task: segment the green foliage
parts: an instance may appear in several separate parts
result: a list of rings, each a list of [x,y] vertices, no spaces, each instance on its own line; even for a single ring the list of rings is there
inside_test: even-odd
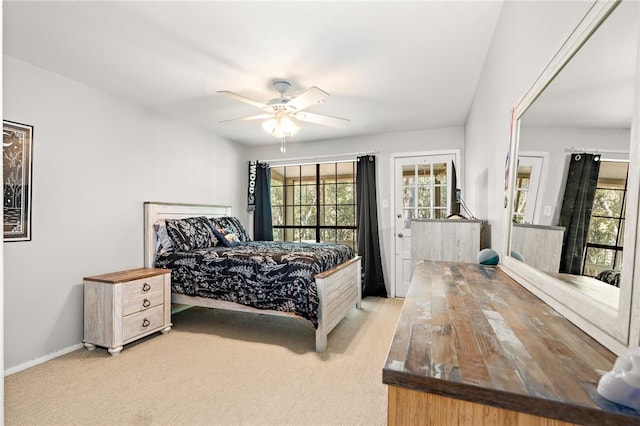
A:
[[[342,242],[356,248],[356,232],[352,229],[338,229],[345,226],[356,227],[356,209],[355,164],[336,163],[332,164],[312,165],[277,167],[271,168],[271,189],[273,224],[279,226],[302,227],[286,229],[278,228],[274,229],[274,237],[281,241],[303,241]],[[337,227],[333,230],[319,227]]]
[[[620,267],[622,252],[614,247],[623,246],[625,195],[625,181],[605,184],[599,182],[595,194],[587,238],[588,243],[585,255],[585,264],[589,266],[585,268],[585,274],[596,275],[599,271],[607,269],[616,269]],[[610,248],[592,247],[591,244],[610,246]]]

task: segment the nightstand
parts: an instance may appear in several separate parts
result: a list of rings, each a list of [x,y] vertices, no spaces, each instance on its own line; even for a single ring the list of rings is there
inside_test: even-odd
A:
[[[140,268],[84,278],[84,346],[89,350],[94,350],[96,346],[105,347],[114,356],[119,354],[125,344],[129,343],[158,331],[165,335],[171,328],[171,269]]]

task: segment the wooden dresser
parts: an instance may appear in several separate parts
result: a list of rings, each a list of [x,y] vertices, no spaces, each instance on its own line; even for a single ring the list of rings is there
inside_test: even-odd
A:
[[[411,271],[413,271],[418,260],[424,259],[440,261],[471,262],[477,262],[477,258],[481,245],[481,237],[483,222],[479,220],[433,219],[413,219],[411,226]]]
[[[165,334],[171,329],[171,269],[139,268],[129,270],[84,278],[84,346],[91,351],[97,346],[106,347],[113,356],[118,355],[126,344],[158,331]]]
[[[421,261],[417,264],[383,371],[383,382],[388,385],[388,425],[491,425],[640,425],[640,412],[609,402],[597,394],[596,388],[601,375],[612,368],[616,356],[584,333],[497,268],[470,263]]]

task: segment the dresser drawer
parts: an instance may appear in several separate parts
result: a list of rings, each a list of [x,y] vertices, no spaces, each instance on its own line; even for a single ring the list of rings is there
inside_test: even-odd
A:
[[[124,316],[150,308],[164,303],[164,280],[163,276],[157,276],[128,282],[123,284],[123,314]]]
[[[124,317],[122,323],[122,339],[124,343],[141,335],[151,331],[164,327],[164,313],[163,306],[159,305],[148,309],[144,311],[135,313]]]

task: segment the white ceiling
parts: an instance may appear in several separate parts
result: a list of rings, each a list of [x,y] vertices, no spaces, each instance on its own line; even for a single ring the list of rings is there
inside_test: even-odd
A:
[[[20,2],[4,1],[4,53],[178,119],[193,123],[231,140],[251,145],[278,142],[263,131],[257,121],[225,123],[219,121],[261,113],[258,109],[216,93],[220,90],[227,90],[263,102],[276,96],[269,83],[282,78],[293,83],[292,93],[298,93],[314,85],[332,94],[325,103],[312,106],[307,111],[351,119],[351,123],[343,130],[305,123],[294,139],[299,140],[318,140],[395,131],[464,125],[502,5],[502,1],[464,1],[238,2],[199,1],[151,2]]]

